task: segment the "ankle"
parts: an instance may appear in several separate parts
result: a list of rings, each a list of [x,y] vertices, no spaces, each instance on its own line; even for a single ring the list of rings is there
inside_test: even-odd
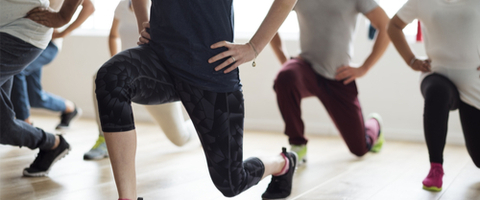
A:
[[[289,169],[290,163],[289,159],[284,154],[283,152],[280,154],[284,160],[284,164],[280,172],[273,174],[271,175],[276,176],[281,176],[287,173]]]
[[[60,143],[60,137],[57,135],[55,135],[55,140],[54,144],[51,149],[52,150],[56,149],[59,145]]]
[[[68,100],[65,100],[65,109],[63,113],[71,113],[75,111],[75,105],[72,101]]]

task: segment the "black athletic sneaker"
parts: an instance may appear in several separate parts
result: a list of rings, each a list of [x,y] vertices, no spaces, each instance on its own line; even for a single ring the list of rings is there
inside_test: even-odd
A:
[[[265,199],[282,199],[288,197],[291,193],[293,176],[296,169],[298,156],[297,156],[295,152],[286,152],[286,148],[284,146],[282,149],[282,153],[289,159],[290,163],[289,169],[284,175],[278,176],[273,176],[272,174],[272,178],[270,183],[267,188],[267,190],[263,193],[262,198]]]
[[[60,143],[59,143],[58,147],[52,150],[40,150],[40,151],[37,156],[33,163],[29,167],[24,169],[23,174],[24,176],[37,177],[42,176],[46,176],[54,163],[64,157],[71,150],[70,146],[66,141],[61,135],[59,135],[60,139]]]
[[[75,109],[73,112],[69,113],[61,113],[63,114],[59,117],[61,118],[60,124],[58,124],[56,128],[57,130],[61,129],[65,129],[68,128],[70,123],[75,119],[81,116],[82,112],[82,111],[79,107],[78,109],[75,105]]]

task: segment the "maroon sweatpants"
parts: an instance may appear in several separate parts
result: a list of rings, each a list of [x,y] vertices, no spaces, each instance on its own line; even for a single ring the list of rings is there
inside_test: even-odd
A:
[[[278,74],[274,83],[274,88],[277,95],[277,100],[280,111],[285,122],[285,133],[289,138],[289,143],[296,145],[306,144],[308,140],[304,135],[304,124],[301,118],[301,109],[300,104],[302,99],[307,97],[314,96],[318,97],[323,104],[347,145],[350,151],[357,156],[361,156],[368,152],[375,141],[377,140],[380,126],[375,119],[369,119],[365,125],[359,101],[357,97],[358,93],[355,81],[344,86],[343,81],[330,80],[318,75],[306,61],[299,59],[291,59],[285,64]]]

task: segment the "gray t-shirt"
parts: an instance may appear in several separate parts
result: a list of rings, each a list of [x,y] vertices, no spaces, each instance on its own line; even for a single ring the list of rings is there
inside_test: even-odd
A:
[[[337,68],[344,65],[348,65],[353,55],[353,39],[358,13],[367,14],[379,5],[373,0],[298,0],[294,9],[297,14],[300,30],[300,39],[301,51],[300,56],[310,62],[314,70],[321,75],[330,79],[334,79]]]

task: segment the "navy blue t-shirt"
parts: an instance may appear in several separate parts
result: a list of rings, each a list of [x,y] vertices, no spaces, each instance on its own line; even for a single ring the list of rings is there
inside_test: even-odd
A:
[[[225,60],[211,64],[208,63],[208,59],[228,49],[226,48],[210,49],[211,45],[220,41],[227,41],[232,42],[234,37],[233,12],[233,0],[152,0],[150,23],[151,45],[166,67],[174,76],[201,89],[217,92],[232,92],[241,89],[238,69],[226,74],[222,70],[217,72],[213,69]]]

